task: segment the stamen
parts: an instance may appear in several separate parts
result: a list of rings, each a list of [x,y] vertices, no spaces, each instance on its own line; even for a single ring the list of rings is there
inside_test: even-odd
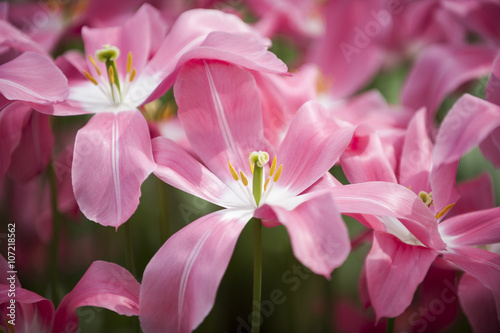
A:
[[[274,176],[273,181],[276,182],[280,179],[281,174],[283,165],[281,164],[276,172],[276,174]]]
[[[239,179],[238,175],[236,171],[232,165],[230,161],[229,162],[229,168],[232,176],[235,181],[238,181]]]
[[[248,180],[244,173],[241,171],[240,170],[240,174],[242,182],[245,185],[243,186],[247,186],[248,184]]]
[[[453,203],[446,206],[446,207],[437,214],[435,216],[436,219],[438,219],[446,214],[455,204],[456,203]]]
[[[267,189],[267,187],[269,183],[271,178],[269,177],[268,177],[264,185],[264,191],[268,190]]]
[[[250,161],[250,166],[252,176],[254,173],[254,163],[253,165]]]
[[[132,66],[132,53],[130,50],[128,53],[127,59],[126,72],[127,74],[131,72]]]
[[[92,82],[94,85],[98,85],[98,82],[96,80],[91,74],[84,70],[84,74],[88,80]]]
[[[275,171],[277,162],[277,157],[276,155],[273,159],[273,161],[269,171],[269,176],[272,177]]]
[[[89,54],[89,59],[95,68],[98,75],[99,76],[101,76],[101,72],[94,59],[91,54],[90,56]]]
[[[113,67],[111,66],[109,66],[108,71],[109,78],[111,85],[115,84],[115,80]]]
[[[130,75],[129,82],[132,82],[134,79],[136,75],[136,70],[137,69],[133,68],[131,73]]]

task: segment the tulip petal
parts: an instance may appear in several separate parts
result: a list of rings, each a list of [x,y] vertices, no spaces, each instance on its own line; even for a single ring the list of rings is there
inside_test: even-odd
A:
[[[121,315],[132,316],[137,316],[139,313],[139,297],[140,285],[133,276],[132,274],[122,267],[113,263],[95,260],[71,292],[64,297],[57,309],[54,320],[54,333],[78,332],[78,317],[76,313],[77,308],[83,306],[93,306],[102,307],[116,312]]]
[[[39,113],[31,108],[28,121],[22,130],[21,139],[15,150],[11,156],[11,164],[7,173],[14,179],[21,182],[26,182],[45,171],[46,167],[51,162],[54,143],[54,136],[51,129],[49,116],[44,114]]]
[[[500,207],[472,212],[451,217],[446,219],[439,224],[439,229],[445,240],[450,245],[452,244],[466,246],[464,245],[470,246],[490,244],[500,243]]]
[[[455,201],[457,197],[456,191],[452,185],[455,181],[456,175],[456,168],[461,157],[463,155],[483,141],[496,127],[500,126],[500,107],[475,97],[466,94],[457,101],[443,121],[439,132],[437,136],[432,158],[434,165],[430,175],[433,191],[434,205],[438,211],[442,209],[448,204]]]
[[[19,103],[12,103],[1,110],[0,115],[0,178],[2,178],[9,167],[11,159],[11,155],[21,140],[23,128],[28,121],[29,120],[31,107],[28,105],[18,102]]]
[[[393,236],[385,233],[378,232],[374,232],[374,239],[372,248],[369,253],[366,260],[366,273],[371,303],[377,315],[377,320],[383,317],[392,318],[398,316],[410,305],[417,287],[423,281],[428,270],[438,253],[425,247],[410,245],[401,242]]]
[[[184,127],[192,148],[210,170],[225,183],[231,186],[237,185],[230,173],[228,163],[231,162],[237,172],[241,171],[250,176],[248,156],[252,151],[267,150],[267,145],[263,135],[262,114],[259,95],[254,78],[246,71],[237,67],[222,63],[204,61],[202,62],[191,62],[185,65],[179,75],[174,88],[174,93],[179,106],[178,115]],[[272,151],[267,152],[272,156]]]
[[[306,102],[299,110],[293,119],[289,129],[278,150],[277,160],[279,164],[283,164],[283,171],[279,183],[280,187],[288,188],[289,194],[298,194],[305,190],[325,174],[335,164],[350,142],[354,132],[355,128],[349,124],[343,123],[333,118],[330,112],[315,102]]]
[[[153,161],[151,142],[146,121],[138,111],[132,111],[115,114],[109,113],[96,114],[86,126],[79,130],[76,137],[73,163],[72,168],[72,179],[75,196],[81,210],[86,217],[103,225],[118,227],[132,215],[139,203],[140,191],[141,184],[156,167]]]
[[[412,69],[403,87],[401,98],[402,104],[416,110],[425,106],[429,115],[432,120],[435,113],[446,96],[457,88],[462,84],[466,82],[490,74],[492,63],[497,53],[497,49],[479,46],[468,46],[432,46],[426,49],[421,55]]]
[[[486,288],[490,290],[493,296],[497,311],[497,319],[500,320],[500,255],[488,251],[473,247],[455,247],[443,253],[443,258],[453,263],[476,279]]]
[[[494,333],[500,331],[500,321],[497,314],[500,310],[497,310],[494,297],[491,290],[487,288],[479,281],[470,275],[465,273],[460,280],[458,291],[459,298],[461,306],[469,321],[472,327],[474,332]]]
[[[68,89],[67,80],[61,72],[49,58],[33,52],[25,52],[18,57],[0,66],[0,93],[6,98],[10,100],[20,100],[34,103],[45,104],[59,102],[63,101],[68,95]]]
[[[140,295],[140,317],[142,329],[147,333],[160,332],[172,332],[185,333],[190,332],[196,328],[208,314],[214,303],[217,289],[229,262],[237,240],[243,228],[252,216],[252,211],[221,210],[205,216],[191,223],[169,238],[150,261],[144,272]]]
[[[398,184],[381,182],[365,182],[367,183],[353,184],[332,188],[336,203],[341,213],[354,213],[372,215],[380,217],[388,217],[397,218],[409,232],[426,245],[435,249],[444,249],[446,246],[439,234],[437,221],[431,211],[414,192]]]
[[[223,207],[233,207],[239,203],[243,204],[243,202],[236,202],[237,196],[218,178],[199,162],[190,155],[174,142],[166,138],[158,137],[152,140],[153,146],[153,155],[157,164],[157,168],[154,172],[155,175],[165,182],[179,189]]]
[[[293,251],[296,258],[315,273],[322,275],[329,279],[333,270],[341,265],[346,259],[350,251],[350,243],[347,228],[340,214],[336,208],[334,197],[328,190],[302,195],[280,203],[269,205],[276,215],[278,219],[286,228],[290,237]]]
[[[415,114],[408,127],[408,131],[405,140],[400,162],[399,183],[404,186],[409,187],[416,193],[419,193],[420,191],[431,192],[429,177],[429,172],[431,169],[432,163],[431,159],[433,146],[428,134],[426,116],[426,110],[422,109]]]

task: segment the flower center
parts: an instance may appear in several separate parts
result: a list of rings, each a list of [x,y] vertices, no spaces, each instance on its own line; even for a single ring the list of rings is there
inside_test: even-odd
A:
[[[418,195],[419,197],[429,208],[432,203],[433,203],[432,192],[428,193],[424,191],[420,191]]]
[[[229,169],[233,179],[239,183],[249,200],[255,201],[257,207],[267,197],[273,186],[280,178],[283,165],[280,165],[276,170],[277,162],[277,156],[274,157],[266,180],[264,167],[269,161],[269,153],[262,151],[255,151],[249,154],[249,162],[252,175],[252,184],[251,188],[248,179],[244,172],[240,170],[238,174],[229,160]]]
[[[107,79],[104,77],[93,56],[89,54],[89,58],[95,69],[101,84],[88,72],[84,71],[86,78],[99,88],[108,98],[112,104],[117,104],[121,103],[128,92],[131,83],[134,79],[136,75],[136,69],[132,67],[133,56],[130,51],[127,56],[126,72],[126,76],[123,81],[123,87],[121,84],[115,62],[120,55],[120,51],[116,46],[112,46],[108,44],[104,44],[102,49],[97,50],[95,53],[97,60],[105,64]]]

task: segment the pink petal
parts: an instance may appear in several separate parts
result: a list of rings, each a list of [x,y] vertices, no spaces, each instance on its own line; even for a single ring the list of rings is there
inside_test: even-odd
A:
[[[18,286],[15,289],[15,299],[16,303],[15,318],[15,327],[16,332],[32,332],[34,329],[37,332],[47,333],[51,331],[55,311],[52,302],[35,293]],[[10,287],[8,279],[4,284],[0,284],[0,319],[2,319],[2,324],[0,324],[0,328],[5,327],[5,332],[9,332],[4,323],[12,318],[6,316],[10,311],[7,307],[11,305],[10,300],[13,298],[8,296]]]
[[[140,112],[136,111],[115,114],[109,113],[96,114],[86,126],[79,130],[76,137],[72,173],[72,179],[75,196],[81,210],[86,217],[103,225],[118,227],[132,215],[139,203],[140,187],[142,183],[155,168],[153,160],[151,144],[147,124]]]
[[[497,53],[496,49],[488,48],[480,46],[431,46],[424,51],[413,67],[403,87],[401,98],[402,104],[416,110],[425,105],[428,113],[432,118],[445,97],[456,89],[462,84],[468,81],[487,75],[491,70],[492,63]]]
[[[147,101],[151,101],[162,95],[174,83],[176,74],[184,63],[192,59],[218,59],[251,69],[274,73],[287,73],[286,65],[267,50],[270,45],[270,40],[261,36],[257,31],[233,15],[213,10],[194,9],[182,13],[172,27],[167,37],[152,60],[147,64],[147,72],[154,76],[159,86]]]
[[[365,182],[367,183],[353,184],[332,188],[336,203],[341,213],[355,213],[371,215],[382,217],[393,217],[398,218],[403,225],[416,237],[424,244],[435,249],[442,249],[446,247],[438,232],[438,225],[433,213],[431,211],[414,192],[398,184],[382,182]],[[385,230],[376,229],[380,231]]]
[[[495,104],[500,105],[500,90],[499,92],[500,86],[500,54],[494,59],[492,71],[489,79],[487,83],[485,94],[486,94],[486,100]]]
[[[473,179],[458,184],[457,189],[460,195],[460,199],[448,214],[448,217],[471,212],[491,208],[495,206],[494,193],[492,181],[490,174],[488,172],[484,172],[483,174]]]
[[[315,99],[317,95],[317,82],[319,78],[319,71],[317,67],[311,64],[305,64],[295,71],[292,76],[277,75],[258,72],[253,73],[255,78],[260,92],[262,104],[264,124],[264,135],[273,145],[277,147],[283,138],[294,115],[305,102]]]
[[[50,124],[50,116],[39,113],[32,109],[29,118],[21,133],[21,139],[15,150],[11,156],[11,164],[7,173],[14,179],[21,182],[26,182],[45,171],[46,168],[52,159],[52,155],[54,143],[54,136]]]
[[[10,100],[19,100],[42,104],[53,103],[62,101],[68,96],[68,91],[67,80],[61,72],[49,58],[33,52],[25,52],[18,57],[0,66],[0,93],[6,98]]]
[[[370,13],[375,12],[377,13],[386,7],[385,1],[376,0],[368,2],[362,1],[343,0],[328,3],[324,9],[326,20],[326,30],[324,34],[313,46],[308,60],[318,64],[326,76],[333,81],[330,93],[333,97],[345,97],[352,94],[366,84],[379,69],[384,59],[381,45],[381,41],[388,32],[391,21],[385,18],[382,25],[376,21]],[[373,36],[368,36],[365,31],[369,25],[369,21],[375,23],[378,33]]]
[[[133,276],[125,269],[120,266],[113,263],[102,261],[94,261],[90,267],[70,293],[65,296],[58,307],[55,315],[53,332],[58,333],[68,332],[68,330],[76,332],[78,328],[78,317],[76,313],[77,308],[83,306],[93,306],[102,307],[116,312],[121,315],[132,316],[137,316],[139,313],[139,297],[140,285]]]
[[[287,187],[289,192],[296,194],[300,193],[310,186],[326,173],[337,161],[351,140],[355,128],[349,124],[343,123],[332,117],[331,113],[316,102],[308,102],[301,107],[291,122],[290,127],[278,150],[277,158],[278,164],[283,164],[283,171],[279,183],[280,187]]]
[[[479,281],[470,275],[468,274],[464,274],[461,279],[459,284],[458,293],[461,306],[469,321],[472,327],[474,332],[494,333],[500,331],[500,320],[497,313],[500,312],[497,308],[494,296],[491,290],[487,288]]]
[[[140,317],[142,330],[147,333],[158,332],[190,332],[196,328],[208,314],[214,303],[218,286],[227,267],[239,235],[252,215],[252,211],[238,211],[222,210],[205,216],[191,223],[168,239],[148,264],[144,272],[140,295]]]
[[[193,149],[209,169],[226,184],[235,184],[228,167],[229,160],[237,172],[242,171],[249,176],[250,172],[248,157],[252,151],[267,150],[262,127],[262,114],[259,95],[254,79],[247,71],[237,67],[222,63],[202,61],[204,62],[191,62],[185,65],[179,75],[174,88],[174,93],[179,107],[178,115],[184,127],[188,138]]]
[[[500,243],[500,207],[472,212],[451,217],[446,219],[438,225],[440,232],[446,240],[449,245],[453,244],[460,245],[468,245],[470,246]]]
[[[270,206],[277,216],[278,219],[286,228],[290,237],[293,251],[296,258],[315,273],[322,275],[329,279],[333,270],[341,265],[346,259],[350,251],[350,243],[347,229],[341,216],[336,208],[335,201],[330,192],[326,191],[322,191],[297,197],[279,204],[274,204]]]
[[[383,144],[379,137],[374,130],[366,126],[362,126],[357,128],[349,145],[340,158],[340,162],[343,170],[348,180],[352,183],[357,183],[369,181],[384,181],[397,183],[395,173],[383,150]]]
[[[456,196],[453,184],[455,183],[456,167],[462,155],[463,155],[476,146],[488,136],[496,127],[500,126],[500,107],[475,97],[466,94],[456,102],[444,120],[437,136],[432,158],[434,165],[431,174],[431,181],[433,189],[434,204],[438,211],[455,200]]]
[[[231,203],[236,196],[225,184],[204,166],[171,140],[162,137],[158,137],[152,140],[153,146],[153,155],[157,164],[157,168],[154,172],[155,175],[165,182],[179,189],[223,207],[234,206]],[[227,200],[231,202],[224,202]]]
[[[432,164],[431,160],[433,145],[430,139],[427,127],[426,113],[426,109],[420,109],[415,115],[408,126],[408,131],[406,137],[400,162],[399,183],[404,186],[409,187],[416,193],[422,191],[431,192],[429,178],[429,174]]]
[[[493,296],[497,311],[497,319],[500,320],[500,256],[494,253],[474,247],[455,247],[443,253],[443,258],[453,263],[476,279],[486,288],[490,290]]]
[[[0,178],[2,178],[10,165],[11,155],[21,140],[23,127],[25,126],[28,121],[31,114],[31,106],[18,102],[16,103],[12,103],[1,110],[0,115]]]
[[[489,136],[484,139],[483,142],[479,144],[479,147],[484,156],[490,160],[495,166],[495,167],[500,168],[500,128],[496,128],[491,132]]]
[[[20,30],[15,27],[5,20],[0,20],[0,46],[14,49],[14,50],[23,52],[28,51],[34,52],[43,55],[47,55],[43,48],[35,42]]]
[[[392,318],[398,316],[410,305],[417,287],[423,281],[428,270],[438,253],[430,249],[419,246],[409,245],[401,242],[393,236],[385,233],[375,232],[373,245],[366,259],[366,269],[368,285],[371,302],[377,316],[377,320],[383,317]]]

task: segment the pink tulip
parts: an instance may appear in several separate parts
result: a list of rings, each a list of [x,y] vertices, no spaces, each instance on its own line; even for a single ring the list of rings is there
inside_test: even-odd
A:
[[[451,204],[456,203],[459,197],[455,184],[456,167],[460,158],[477,139],[480,132],[476,126],[466,131],[453,129],[447,125],[447,121],[456,125],[450,113],[445,119],[437,137],[435,147],[431,143],[426,125],[425,110],[421,109],[415,116],[410,124],[400,160],[399,174],[392,176],[393,180],[414,190],[426,204],[430,213],[437,216],[429,220],[427,229],[416,229],[403,219],[385,218],[377,219],[369,218],[362,221],[368,226],[374,229],[374,243],[365,263],[366,275],[369,296],[378,318],[399,316],[409,305],[417,287],[425,277],[430,266],[438,256],[454,266],[466,272],[481,282],[484,287],[490,291],[498,305],[500,301],[500,256],[474,246],[500,242],[499,215],[499,208],[482,207],[487,209],[470,211],[465,209],[463,214],[459,214],[443,219]],[[377,153],[361,151],[358,158],[353,157],[348,165],[353,174],[358,169],[368,182],[381,176],[368,172],[368,167],[385,170],[387,176],[391,176],[391,168],[384,167],[383,160],[366,158]],[[339,197],[346,196],[352,200],[353,194],[362,183],[333,189],[340,211],[346,212],[349,207],[345,207]],[[461,105],[469,98],[466,96],[456,104]],[[470,195],[478,195],[478,190],[474,189]],[[365,185],[364,190],[366,195],[368,190]],[[489,194],[481,192],[482,196]],[[355,166],[354,161],[360,162]],[[357,207],[362,203],[361,198]]]
[[[333,269],[344,261],[349,251],[349,242],[346,228],[328,191],[319,190],[300,195],[328,171],[350,140],[353,129],[327,117],[325,111],[318,104],[306,103],[296,114],[282,143],[276,150],[264,138],[262,114],[259,93],[254,78],[245,70],[222,63],[190,62],[181,70],[174,91],[179,107],[178,113],[192,148],[204,164],[197,161],[166,137],[153,139],[153,149],[158,168],[154,173],[169,184],[225,208],[200,218],[171,237],[154,256],[145,270],[140,299],[140,317],[144,332],[189,332],[198,326],[211,309],[219,283],[226,268],[238,237],[246,223],[254,216],[263,219],[265,225],[283,224],[288,230],[295,256],[315,273],[329,277]],[[262,199],[257,205],[251,190],[253,176],[249,168],[248,155],[254,151],[266,151],[268,159],[276,158],[277,162],[263,166],[270,180],[262,189]]]
[[[151,144],[147,123],[137,108],[159,97],[172,85],[179,70],[186,61],[193,58],[213,58],[235,63],[253,70],[281,73],[286,73],[286,66],[266,49],[270,41],[261,37],[250,27],[233,15],[207,10],[192,10],[181,15],[165,37],[165,29],[162,25],[160,15],[152,6],[144,5],[123,26],[101,29],[84,28],[82,32],[87,56],[86,61],[81,55],[71,51],[58,59],[58,64],[69,78],[70,92],[67,102],[56,106],[49,112],[56,115],[67,115],[96,113],[84,128],[77,132],[72,174],[75,196],[82,212],[86,217],[103,225],[118,227],[130,217],[139,203],[140,186],[145,179],[156,167],[152,157]]]

